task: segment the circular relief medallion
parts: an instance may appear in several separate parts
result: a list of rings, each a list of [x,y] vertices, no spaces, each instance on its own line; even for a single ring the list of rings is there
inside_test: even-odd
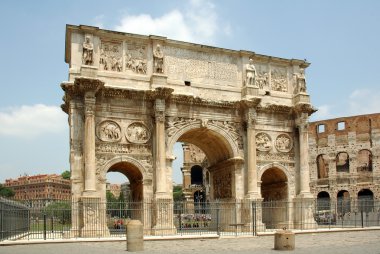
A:
[[[281,152],[288,152],[291,150],[293,145],[292,140],[290,136],[286,134],[279,134],[276,139],[275,144],[276,149]]]
[[[97,135],[100,140],[107,142],[115,142],[120,141],[121,137],[121,129],[119,125],[115,122],[113,121],[107,120],[100,123],[97,128]]]
[[[261,132],[256,134],[256,149],[260,151],[269,151],[271,149],[272,145],[272,141],[270,137],[267,133],[263,133]]]
[[[134,143],[146,143],[150,138],[150,133],[147,127],[142,123],[138,122],[134,122],[129,125],[127,129],[126,136],[129,142]]]

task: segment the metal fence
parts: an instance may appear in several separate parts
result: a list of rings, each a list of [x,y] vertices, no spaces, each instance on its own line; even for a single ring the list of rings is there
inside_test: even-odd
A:
[[[126,225],[129,219],[138,219],[144,223],[144,235],[204,235],[208,234],[223,235],[256,235],[261,232],[268,232],[284,228],[301,230],[322,228],[326,229],[380,226],[380,203],[372,199],[331,201],[320,200],[311,200],[254,202],[243,200],[238,200],[227,202],[174,202],[170,200],[159,202],[148,201],[140,202],[93,203],[69,202],[54,202],[43,208],[27,208],[22,205],[16,205],[5,202],[0,202],[1,240],[12,239],[56,239],[82,237],[125,237]]]
[[[29,211],[28,207],[20,203],[10,200],[5,199],[0,197],[0,241],[5,239],[14,238],[19,238],[24,236],[28,234],[29,228]]]

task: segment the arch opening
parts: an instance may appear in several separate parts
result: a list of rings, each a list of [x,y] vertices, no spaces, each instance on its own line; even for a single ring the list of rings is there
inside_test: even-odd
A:
[[[363,149],[365,150],[360,150],[358,153],[358,159],[357,157],[358,163],[357,171],[360,173],[371,172],[372,172],[372,154],[369,150]]]
[[[350,194],[349,193],[347,190],[342,190],[338,192],[337,197],[337,213],[342,216],[346,213],[349,212],[350,212],[351,208]]]
[[[329,193],[325,191],[322,191],[318,193],[317,198],[317,211],[319,211],[330,210],[331,208],[330,201],[330,197]]]
[[[261,178],[261,191],[264,202],[267,201],[272,201],[287,200],[288,198],[288,192],[287,177],[285,173],[280,169],[276,168],[271,168],[266,170],[263,174]]]
[[[318,179],[322,179],[330,177],[329,176],[329,161],[328,156],[324,154],[320,154],[319,156],[318,154],[316,161],[317,159],[317,161]]]
[[[362,211],[367,213],[373,211],[374,207],[374,196],[372,191],[368,189],[363,189],[358,192],[358,199],[359,211]]]
[[[202,167],[198,165],[193,165],[195,166],[191,167],[191,184],[198,185],[203,185],[203,171]]]
[[[234,165],[228,162],[228,159],[234,158],[235,151],[227,136],[221,131],[208,128],[193,127],[180,134],[175,142],[183,142],[184,156],[184,164],[182,169],[183,177],[183,188],[185,199],[189,200],[193,199],[196,204],[194,193],[201,190],[203,191],[204,201],[212,201],[218,199],[226,199],[233,198],[233,193],[232,189],[234,185],[232,176]],[[208,184],[204,183],[207,175]],[[190,178],[186,180],[186,174]],[[174,139],[177,137],[174,134]],[[196,147],[194,150],[192,147]]]
[[[126,162],[119,162],[115,164],[114,164],[109,168],[107,172],[118,172],[124,175],[128,178],[129,182],[129,185],[127,182],[126,190],[127,188],[126,193],[124,193],[125,199],[126,197],[128,201],[133,202],[139,202],[143,200],[143,176],[139,169],[134,165],[132,163]]]
[[[348,173],[349,171],[349,157],[348,153],[344,152],[341,152],[337,154],[336,159],[336,171],[339,172],[343,172]]]
[[[288,195],[287,176],[280,168],[273,167],[266,170],[261,177],[261,191],[263,199],[263,206],[262,219],[268,229],[280,228],[287,223],[289,214],[288,207],[288,201],[287,203]]]

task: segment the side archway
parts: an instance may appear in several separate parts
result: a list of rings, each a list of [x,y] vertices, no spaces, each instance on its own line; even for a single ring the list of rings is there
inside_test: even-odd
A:
[[[127,156],[118,156],[110,160],[102,167],[102,171],[104,175],[108,172],[118,172],[124,175],[128,178],[129,182],[129,187],[131,195],[131,201],[139,202],[143,200],[145,195],[144,194],[144,187],[143,182],[147,177],[147,173],[145,168],[139,161],[134,158]]]

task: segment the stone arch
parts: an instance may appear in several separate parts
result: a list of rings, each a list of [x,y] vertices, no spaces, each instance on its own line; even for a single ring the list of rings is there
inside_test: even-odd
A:
[[[264,166],[260,169],[258,179],[262,180],[261,181],[261,190],[262,198],[264,198],[264,201],[275,200],[288,200],[290,197],[290,190],[288,182],[291,178],[289,171],[282,165],[278,163],[271,163]],[[271,193],[267,192],[266,187],[267,184],[278,185],[279,190],[275,193],[276,189],[272,188]],[[286,196],[282,194],[285,192]],[[273,171],[269,173],[269,171]]]
[[[147,171],[143,165],[136,159],[132,157],[128,156],[116,156],[106,162],[103,166],[101,170],[104,175],[108,172],[118,172],[124,174],[128,179],[130,183],[130,189],[132,196],[132,201],[142,201],[144,197],[144,190],[143,181],[147,179]]]
[[[363,188],[365,189],[361,189],[357,194],[358,204],[359,211],[368,212],[366,213],[373,211],[374,207],[374,195],[373,191],[368,188]]]
[[[342,152],[338,152],[336,156],[336,172],[342,172],[349,173],[350,169],[350,163],[349,161],[350,157],[348,153],[343,151]]]
[[[222,144],[227,151],[228,149],[228,157],[231,158],[238,157],[240,156],[239,151],[239,146],[237,140],[234,139],[230,133],[223,128],[212,123],[202,124],[198,121],[189,124],[179,129],[168,138],[167,145],[167,151],[172,152],[175,143],[181,139],[186,133],[193,132],[209,132],[220,141],[218,145]],[[191,142],[186,142],[191,143],[197,146],[205,153],[208,160],[210,156],[206,150],[204,145],[200,144],[200,145],[190,141]],[[207,161],[212,164],[212,161]]]
[[[239,153],[238,138],[234,139],[233,134],[230,134],[224,127],[210,121],[203,120],[202,123],[198,120],[190,120],[190,122],[183,127],[169,131],[167,143],[167,153],[171,153],[176,142],[183,142],[193,144],[203,151],[207,159],[208,166],[208,170],[210,173],[210,185],[209,194],[210,200],[225,200],[233,198],[242,198],[243,194],[236,186],[241,186],[241,179],[235,177],[236,172],[241,172],[242,166],[242,159]]]
[[[317,210],[320,211],[325,210],[329,210],[331,209],[330,200],[331,202],[331,197],[328,191],[320,191],[317,195]]]
[[[317,168],[317,173],[318,179],[322,179],[330,177],[329,176],[329,158],[327,155],[323,154],[319,154],[316,158]]]
[[[343,215],[351,210],[351,197],[349,191],[343,189],[343,190],[338,191],[337,196],[337,213],[342,216]]]
[[[271,168],[277,168],[283,171],[283,172],[286,176],[289,182],[291,178],[291,175],[289,171],[286,167],[279,163],[275,162],[264,165],[265,166],[260,167],[258,174],[258,179],[261,179],[264,172],[267,170]]]
[[[372,153],[370,150],[366,149],[363,149],[359,151],[357,157],[357,170],[359,173],[372,172]]]

